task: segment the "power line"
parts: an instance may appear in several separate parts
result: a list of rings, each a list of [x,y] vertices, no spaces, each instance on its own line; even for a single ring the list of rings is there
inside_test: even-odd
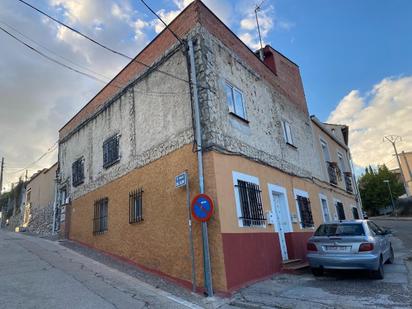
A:
[[[166,24],[158,14],[143,0],[139,0],[157,17],[172,34],[179,42],[182,46],[183,45],[183,41],[178,37],[176,33],[169,28],[168,24]]]
[[[99,75],[104,78],[108,80],[112,79],[111,78],[97,72],[93,70],[78,64],[63,56],[59,55],[48,48],[42,45],[21,32],[17,29],[8,24],[3,21],[0,21],[0,23],[6,26],[23,37],[27,40],[33,43],[47,51],[52,54],[74,65],[90,72],[94,74]]]
[[[109,82],[101,79],[90,74],[79,70],[57,60],[47,55],[36,48],[25,42],[6,30],[0,26],[0,29],[17,41],[46,59],[65,68],[92,79],[100,82],[104,84],[108,84]],[[52,53],[56,56],[66,60],[79,67],[81,66],[69,60],[64,57],[60,56],[52,51],[26,36],[21,32],[5,23],[0,21],[2,23],[8,27],[12,29],[18,33],[22,36],[34,43],[40,47]],[[175,92],[157,92],[145,91],[147,92],[135,90],[138,93],[145,95],[178,95],[188,93],[188,91],[179,93]],[[119,89],[123,89],[124,87],[112,81],[110,85]],[[102,75],[98,73],[91,70],[87,68],[83,67],[83,68],[96,74]]]
[[[85,72],[83,72],[63,63],[49,56],[28,44],[3,28],[3,27],[0,26],[0,30],[7,34],[14,39],[25,46],[41,56],[57,64],[77,73],[88,77],[101,82],[106,83],[106,81],[104,81],[92,75]]]
[[[113,53],[121,56],[127,59],[140,64],[148,68],[149,69],[157,71],[168,76],[176,79],[191,84],[188,80],[181,78],[173,74],[158,69],[146,64],[123,53],[115,50],[111,48],[106,45],[101,43],[76,29],[62,22],[43,11],[32,5],[23,0],[16,0],[18,1],[47,17],[55,22],[79,35],[97,45]]]
[[[37,159],[25,167],[17,171],[10,173],[8,174],[17,174],[24,171],[44,158],[44,157],[53,152],[57,149],[58,141],[56,141],[53,145],[49,147],[45,153],[44,153]]]

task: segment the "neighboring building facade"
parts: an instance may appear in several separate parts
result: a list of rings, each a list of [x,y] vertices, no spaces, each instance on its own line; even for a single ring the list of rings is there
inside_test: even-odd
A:
[[[306,242],[319,224],[342,214],[347,218],[353,218],[352,208],[357,206],[352,181],[352,192],[342,175],[332,185],[324,161],[340,163],[338,155],[342,154],[342,169],[349,178],[350,167],[346,127],[322,124],[309,116],[298,66],[269,46],[265,46],[263,62],[248,48],[200,1],[193,1],[169,26],[180,38],[193,41],[197,87],[199,96],[203,149],[203,164],[205,191],[215,202],[215,212],[208,226],[213,282],[216,291],[230,292],[250,282],[266,277],[281,270],[283,260],[305,258]],[[65,203],[63,231],[70,239],[129,260],[145,268],[190,286],[191,272],[185,189],[175,187],[175,176],[184,171],[188,172],[191,197],[199,192],[198,167],[193,116],[193,98],[189,82],[187,52],[166,28],[124,69],[59,131],[59,191],[61,204]],[[198,285],[203,287],[201,235],[200,224],[194,223],[194,246]],[[321,157],[321,139],[328,143],[330,158]],[[325,215],[326,208],[321,206],[324,195],[330,215]],[[138,62],[143,62],[156,68],[149,70]],[[333,128],[338,131],[336,138],[329,131]]]
[[[406,191],[407,196],[411,196],[412,192],[412,152],[407,152],[403,151],[399,154],[399,158],[403,176],[404,177],[407,189],[407,193]],[[401,181],[403,181],[401,176]]]
[[[56,163],[49,168],[46,168],[34,174],[26,184],[25,201],[23,221],[22,226],[30,232],[43,235],[51,235],[53,232],[53,217],[55,213],[56,181],[56,175],[58,164]]]

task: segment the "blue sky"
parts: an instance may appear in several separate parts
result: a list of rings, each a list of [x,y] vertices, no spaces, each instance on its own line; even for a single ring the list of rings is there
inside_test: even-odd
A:
[[[410,119],[412,112],[412,0],[380,0],[265,0],[259,15],[264,42],[271,45],[300,66],[310,114],[315,114],[323,121],[346,124],[350,127],[350,145],[355,164],[359,167],[387,163],[393,167],[394,163],[391,146],[382,142],[383,135],[400,134],[404,140],[398,145],[399,150],[412,151],[412,125]],[[23,174],[22,169],[28,166],[29,174],[55,163],[57,151],[51,152],[40,161],[30,165],[57,141],[59,129],[105,85],[69,71],[41,58],[0,32],[0,90],[4,99],[0,103],[0,155],[6,157],[6,182],[15,181]],[[119,51],[134,56],[162,30],[162,24],[137,0],[26,0],[75,28]],[[0,25],[18,36],[13,28],[40,44],[38,48],[47,54],[51,51],[72,63],[106,76],[106,82],[127,64],[127,60],[103,50],[14,0],[1,0],[0,5]],[[253,10],[258,1],[242,0],[204,0],[205,4],[219,17],[252,49],[259,47]],[[192,0],[146,0],[166,22],[170,22]]]

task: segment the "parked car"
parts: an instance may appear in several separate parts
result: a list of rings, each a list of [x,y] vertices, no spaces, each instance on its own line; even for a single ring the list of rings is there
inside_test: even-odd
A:
[[[368,215],[366,211],[363,211],[363,217],[364,219],[368,219]]]
[[[379,279],[383,279],[384,275],[384,271],[383,267],[384,263],[393,263],[394,259],[394,252],[390,240],[390,231],[383,229],[370,220],[344,220],[336,222],[321,224],[312,237],[308,240],[307,247],[307,258],[313,274],[316,276],[322,275],[325,269],[364,269],[369,270],[372,278]]]

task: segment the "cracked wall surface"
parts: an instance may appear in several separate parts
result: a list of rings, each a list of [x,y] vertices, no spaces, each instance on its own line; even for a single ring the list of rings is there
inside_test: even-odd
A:
[[[92,118],[60,143],[59,154],[61,184],[67,184],[72,200],[101,186],[119,177],[136,168],[158,159],[171,152],[193,141],[193,135],[190,96],[190,91],[187,83],[167,76],[158,71],[154,71],[128,89],[103,109],[96,112]],[[165,61],[159,66],[159,70],[168,72],[187,80],[187,73],[186,59],[182,51],[177,51],[170,55],[165,56]],[[115,134],[120,134],[120,162],[107,169],[103,168],[103,155],[102,146],[104,141]],[[84,183],[76,187],[71,186],[72,163],[83,156],[84,160]]]

